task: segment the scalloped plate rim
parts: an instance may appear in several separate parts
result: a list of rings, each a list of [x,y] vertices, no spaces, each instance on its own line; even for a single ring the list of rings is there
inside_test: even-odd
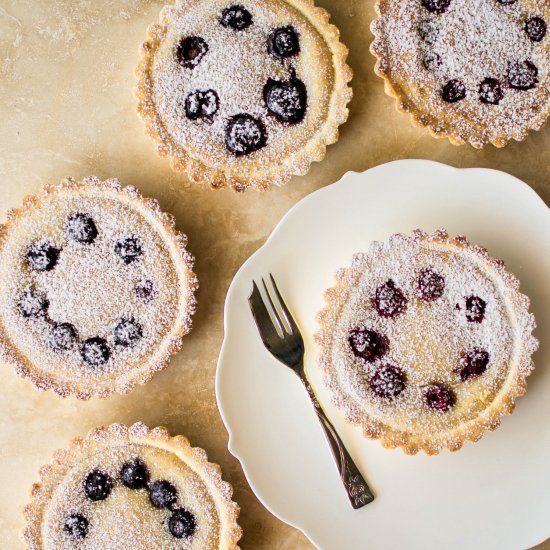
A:
[[[300,521],[292,518],[269,503],[269,497],[263,487],[259,487],[262,481],[254,480],[243,449],[238,446],[236,431],[232,430],[229,415],[221,397],[221,373],[224,367],[222,365],[229,346],[229,314],[232,303],[232,297],[242,275],[250,265],[255,262],[268,251],[272,243],[283,229],[286,222],[320,195],[332,192],[337,188],[344,187],[351,178],[384,170],[389,167],[396,167],[405,168],[409,165],[422,165],[440,170],[468,173],[469,172],[486,173],[503,180],[506,184],[521,187],[523,192],[530,195],[532,200],[550,213],[550,209],[534,189],[520,179],[506,172],[491,168],[477,167],[460,168],[431,160],[419,159],[400,159],[375,166],[363,172],[349,170],[336,182],[314,191],[302,198],[287,211],[276,225],[264,242],[242,265],[234,276],[228,289],[224,306],[224,336],[217,364],[215,380],[215,389],[218,408],[228,434],[228,450],[239,460],[246,478],[255,495],[266,508],[279,519],[289,525],[298,529],[317,547],[322,547],[315,534],[300,525]],[[550,529],[547,535],[529,543],[536,546],[545,541],[550,535]]]

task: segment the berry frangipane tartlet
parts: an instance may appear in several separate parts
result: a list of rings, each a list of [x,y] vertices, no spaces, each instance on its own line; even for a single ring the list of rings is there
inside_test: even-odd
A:
[[[176,230],[173,217],[162,212],[156,200],[143,198],[135,187],[122,187],[117,180],[102,181],[92,176],[80,182],[70,179],[55,185],[48,185],[37,195],[25,197],[22,207],[8,211],[8,220],[0,229],[0,356],[15,367],[17,373],[31,380],[41,389],[51,389],[60,396],[74,395],[84,399],[93,395],[106,396],[114,392],[125,393],[137,384],[146,383],[156,371],[166,366],[170,356],[180,348],[183,337],[190,329],[195,306],[194,292],[198,281],[192,270],[193,258],[186,249],[187,238]]]
[[[179,0],[162,10],[159,23],[149,27],[147,40],[141,48],[141,60],[136,70],[138,81],[136,92],[139,114],[145,122],[147,134],[156,142],[158,154],[170,158],[172,169],[186,172],[193,182],[205,182],[214,188],[228,186],[241,191],[249,188],[264,189],[270,185],[283,185],[294,175],[307,173],[311,162],[324,158],[326,146],[338,140],[338,127],[348,116],[347,104],[351,97],[351,71],[346,64],[347,49],[339,40],[339,32],[329,21],[328,12],[313,5],[313,0],[246,0],[236,3],[225,0]]]
[[[410,113],[415,125],[427,127],[435,137],[447,137],[455,144],[471,143],[475,148],[490,143],[502,148],[510,139],[523,140],[530,130],[538,130],[545,124],[550,112],[550,36],[546,29],[550,18],[550,3],[545,0],[378,0],[376,7],[379,16],[371,26],[375,39],[370,49],[377,58],[376,73],[384,79],[386,92],[396,98],[399,110]]]
[[[373,242],[366,253],[354,255],[351,267],[338,271],[336,286],[326,291],[326,307],[319,315],[321,328],[316,338],[321,347],[320,364],[336,405],[351,423],[361,426],[366,436],[380,440],[385,447],[401,447],[410,455],[422,450],[429,454],[436,454],[443,448],[458,450],[466,440],[477,441],[486,430],[495,430],[504,414],[512,413],[516,398],[525,392],[527,377],[534,367],[531,357],[539,344],[532,334],[535,324],[528,298],[519,292],[519,281],[506,270],[502,262],[489,256],[486,250],[470,243],[463,237],[450,238],[443,230],[429,235],[418,229],[410,235],[395,234],[386,242]]]
[[[74,438],[67,449],[56,450],[51,463],[40,468],[40,482],[32,486],[31,502],[24,509],[26,523],[24,538],[30,550],[68,550],[72,549],[133,550],[235,550],[242,531],[237,523],[239,508],[232,500],[232,487],[221,479],[219,466],[208,462],[206,454],[201,448],[192,448],[184,436],[171,437],[165,428],[148,429],[142,422],[129,427],[119,424],[90,431],[85,438]]]

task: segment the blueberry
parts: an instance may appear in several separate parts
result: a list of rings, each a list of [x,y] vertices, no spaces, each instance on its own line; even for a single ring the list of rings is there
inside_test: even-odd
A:
[[[404,312],[406,308],[407,300],[401,290],[395,286],[395,283],[391,279],[376,289],[372,302],[373,306],[381,317],[392,318]]]
[[[538,83],[538,69],[531,61],[526,60],[521,62],[515,62],[510,64],[507,71],[507,80],[510,87],[524,91],[534,88]]]
[[[205,91],[196,91],[189,94],[185,101],[185,111],[187,118],[194,120],[201,119],[207,122],[211,123],[219,108],[219,99],[217,93],[213,90],[210,89]]]
[[[482,103],[493,105],[498,105],[503,97],[503,92],[500,83],[497,79],[488,77],[481,82],[478,90],[479,98]]]
[[[78,540],[82,540],[87,536],[89,523],[87,519],[83,515],[79,514],[71,514],[66,520],[64,526],[64,531],[66,532],[74,538]]]
[[[113,482],[109,475],[97,469],[88,474],[84,481],[84,490],[88,498],[93,501],[101,501],[108,498],[113,488]]]
[[[148,303],[152,301],[155,296],[156,292],[152,281],[148,280],[144,280],[137,283],[134,288],[135,293],[138,299],[143,303]]]
[[[153,505],[158,508],[165,508],[172,509],[177,499],[177,490],[171,483],[165,480],[160,480],[151,484],[150,489],[150,499]]]
[[[417,282],[417,287],[420,297],[425,301],[430,302],[436,300],[442,296],[445,288],[445,282],[444,278],[430,267],[429,267],[422,270],[419,275]]]
[[[388,343],[385,336],[375,331],[364,328],[354,328],[349,333],[348,340],[353,353],[357,356],[369,362],[373,362],[386,354],[388,347]]]
[[[68,218],[65,224],[65,229],[69,238],[79,243],[86,244],[91,244],[96,239],[98,232],[95,224],[92,218],[86,214],[82,213],[77,213]]]
[[[427,71],[434,72],[442,65],[442,59],[440,55],[434,52],[426,52],[423,57],[422,62],[424,67]]]
[[[194,534],[196,527],[196,521],[195,517],[191,512],[184,508],[180,508],[173,510],[168,523],[170,533],[176,538],[189,538]]]
[[[441,14],[445,12],[448,8],[452,0],[421,0],[422,6],[427,10],[432,13]]]
[[[422,41],[423,41],[427,44],[432,45],[434,44],[439,34],[439,29],[433,21],[423,20],[418,24],[417,31]]]
[[[143,254],[143,250],[141,241],[138,237],[130,236],[118,240],[115,245],[115,252],[127,265],[141,258]]]
[[[203,38],[196,36],[192,36],[181,39],[176,51],[177,59],[182,66],[186,68],[193,68],[198,65],[209,49],[208,45]]]
[[[466,318],[469,322],[473,322],[480,323],[483,321],[486,307],[486,302],[481,298],[477,296],[470,296],[466,298],[466,309],[465,314]]]
[[[29,287],[19,298],[18,307],[19,311],[24,318],[31,318],[44,317],[49,306],[49,301],[44,293]]]
[[[525,22],[524,29],[530,39],[535,42],[539,42],[543,40],[547,32],[547,25],[545,21],[540,17],[535,16],[530,18]]]
[[[42,272],[49,271],[54,268],[59,258],[60,250],[51,243],[42,241],[32,245],[27,252],[26,256],[27,262],[30,268],[35,271]]]
[[[121,469],[121,474],[122,483],[127,487],[131,489],[139,489],[147,486],[149,476],[148,471],[144,463],[139,458],[135,458],[125,463],[124,463]]]
[[[405,389],[406,383],[406,378],[404,372],[399,368],[389,364],[378,367],[371,376],[369,380],[370,387],[377,396],[384,399],[393,400]]]
[[[459,79],[452,79],[445,84],[442,89],[442,98],[445,102],[450,103],[455,103],[462,100],[466,97],[466,89],[465,85],[463,81]]]
[[[62,352],[70,350],[73,348],[77,340],[77,334],[75,329],[70,323],[59,323],[51,326],[48,335],[48,343],[53,350],[57,352]]]
[[[307,92],[304,83],[300,80],[295,78],[285,81],[277,81],[270,78],[265,85],[263,93],[265,102],[269,112],[274,115],[280,122],[295,123],[301,122],[304,118],[307,106]]]
[[[98,367],[104,365],[109,360],[111,353],[106,340],[99,337],[94,337],[84,341],[81,348],[81,355],[84,361],[91,367]]]
[[[478,348],[474,348],[461,353],[460,364],[460,368],[455,371],[459,374],[460,378],[463,382],[481,375],[486,371],[489,361],[489,353],[486,351]]]
[[[299,37],[295,30],[292,26],[278,28],[273,31],[268,38],[268,52],[277,57],[284,58],[291,57],[297,55],[300,51]]]
[[[431,384],[427,389],[425,395],[428,406],[433,410],[439,412],[448,412],[454,405],[456,401],[456,397],[453,391],[445,386],[440,384]]]
[[[132,318],[124,318],[126,319],[121,319],[114,329],[114,343],[123,347],[132,347],[143,337],[143,329],[141,325]]]
[[[241,5],[234,5],[224,9],[220,18],[220,23],[225,27],[238,31],[248,28],[252,23],[252,14]]]
[[[230,118],[226,125],[225,132],[225,142],[228,150],[237,156],[247,155],[264,147],[267,142],[267,136],[265,127],[261,121],[248,114],[239,114]]]

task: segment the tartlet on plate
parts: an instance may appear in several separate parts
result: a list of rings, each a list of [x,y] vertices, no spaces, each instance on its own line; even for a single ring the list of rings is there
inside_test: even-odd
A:
[[[351,69],[346,65],[347,48],[339,41],[339,30],[329,23],[329,14],[309,0],[243,0],[237,3],[226,0],[177,0],[174,5],[163,7],[159,23],[148,27],[148,39],[141,48],[141,59],[136,69],[138,113],[145,122],[147,134],[156,142],[159,155],[170,158],[171,167],[176,171],[184,171],[193,182],[207,182],[213,189],[228,186],[240,191],[250,188],[264,189],[271,185],[284,185],[293,175],[306,174],[311,162],[324,158],[326,146],[338,140],[338,128],[348,117],[347,104],[351,98]]]
[[[242,531],[237,522],[239,507],[232,499],[232,487],[222,480],[219,466],[208,462],[205,450],[192,447],[184,436],[171,437],[164,427],[149,429],[140,422],[129,427],[114,423],[106,429],[98,428],[89,432],[86,437],[73,439],[67,449],[60,449],[55,452],[51,463],[40,468],[40,482],[33,484],[30,503],[23,509],[26,520],[24,538],[30,550],[92,549],[119,550],[181,549],[188,550],[235,550]]]
[[[410,114],[414,125],[428,128],[434,137],[448,137],[453,144],[469,143],[478,149],[489,143],[501,148],[511,140],[523,140],[530,130],[538,130],[543,127],[550,113],[550,34],[546,31],[550,18],[550,4],[544,0],[377,0],[376,7],[378,18],[370,25],[375,38],[370,49],[377,59],[375,72],[384,79],[386,92],[395,98],[399,110]]]
[[[348,421],[362,427],[365,436],[381,440],[382,445],[389,448],[400,447],[410,455],[422,450],[429,454],[437,454],[441,449],[458,450],[466,440],[476,441],[488,430],[494,430],[500,423],[502,416],[513,411],[516,398],[525,392],[527,377],[534,367],[531,357],[539,344],[532,334],[536,322],[529,310],[529,299],[519,292],[519,281],[483,248],[469,243],[464,237],[450,238],[443,229],[430,235],[416,229],[411,235],[396,234],[383,242],[372,242],[366,253],[354,255],[351,267],[340,270],[336,276],[337,284],[326,292],[326,308],[319,314],[320,330],[316,337],[321,349],[320,363],[335,404],[345,415]]]
[[[21,207],[9,211],[6,223],[0,226],[0,357],[14,366],[17,373],[31,380],[38,388],[51,390],[63,397],[73,394],[82,399],[97,395],[104,397],[114,392],[124,393],[150,379],[156,371],[166,366],[170,356],[181,347],[182,337],[191,329],[191,318],[196,306],[194,292],[197,287],[197,279],[192,270],[193,258],[186,248],[187,238],[175,229],[175,219],[161,211],[157,201],[143,197],[135,187],[122,187],[116,179],[102,181],[94,176],[81,181],[68,179],[58,184],[45,186],[39,194],[25,197]]]

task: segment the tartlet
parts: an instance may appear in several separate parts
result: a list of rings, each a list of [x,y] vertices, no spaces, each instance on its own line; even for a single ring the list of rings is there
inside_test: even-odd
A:
[[[311,163],[324,158],[326,146],[338,140],[338,128],[348,117],[347,104],[351,98],[351,69],[346,65],[347,48],[339,41],[339,30],[329,23],[329,14],[309,0],[246,0],[236,3],[226,0],[177,0],[175,5],[162,8],[159,23],[149,26],[147,40],[141,48],[141,59],[136,69],[138,112],[146,126],[146,132],[156,143],[158,155],[169,158],[172,170],[186,172],[192,182],[205,182],[213,188],[229,186],[240,192],[248,188],[264,189],[271,185],[283,185],[294,175],[306,174]]]
[[[39,194],[25,197],[21,207],[9,211],[6,223],[0,226],[0,357],[13,365],[18,374],[31,380],[39,389],[51,389],[60,396],[75,395],[83,400],[95,395],[105,397],[114,392],[125,393],[136,385],[146,383],[156,371],[166,366],[170,356],[181,347],[182,337],[191,329],[191,319],[196,307],[194,293],[198,283],[193,271],[193,258],[186,248],[187,238],[175,229],[174,218],[160,210],[157,201],[143,197],[135,187],[122,187],[116,179],[102,181],[94,176],[81,181],[68,179],[58,184],[45,186]]]
[[[450,238],[443,229],[429,235],[417,229],[410,235],[398,234],[383,242],[373,242],[366,253],[354,255],[351,267],[340,270],[336,275],[337,285],[325,292],[326,306],[319,315],[320,331],[315,337],[321,348],[320,364],[336,405],[351,423],[361,426],[365,436],[381,440],[382,445],[389,448],[400,447],[410,455],[422,450],[429,454],[437,454],[441,449],[458,450],[466,440],[476,441],[488,430],[494,430],[500,423],[502,416],[513,411],[516,398],[525,392],[527,377],[535,367],[531,357],[539,344],[532,334],[535,324],[534,316],[529,312],[529,299],[519,292],[519,281],[483,248],[469,243],[464,237]]]
[[[89,432],[86,437],[73,439],[67,449],[60,449],[55,452],[51,463],[40,468],[40,482],[32,485],[31,502],[23,508],[26,524],[23,535],[29,550],[94,549],[124,550],[131,548],[135,550],[157,548],[170,549],[235,550],[242,531],[237,522],[239,507],[232,499],[232,487],[222,479],[219,466],[208,462],[205,450],[192,447],[184,436],[171,437],[165,428],[159,427],[150,430],[140,422],[128,427],[114,423],[106,429],[98,428]]]
[[[410,114],[414,125],[428,128],[433,137],[447,137],[456,145],[468,143],[479,149],[489,143],[501,148],[511,140],[523,140],[530,130],[538,130],[543,127],[550,113],[550,34],[546,31],[550,19],[550,4],[543,0],[378,0],[376,7],[378,18],[370,25],[375,38],[370,49],[377,59],[375,72],[384,79],[386,92],[395,98],[398,110]]]

